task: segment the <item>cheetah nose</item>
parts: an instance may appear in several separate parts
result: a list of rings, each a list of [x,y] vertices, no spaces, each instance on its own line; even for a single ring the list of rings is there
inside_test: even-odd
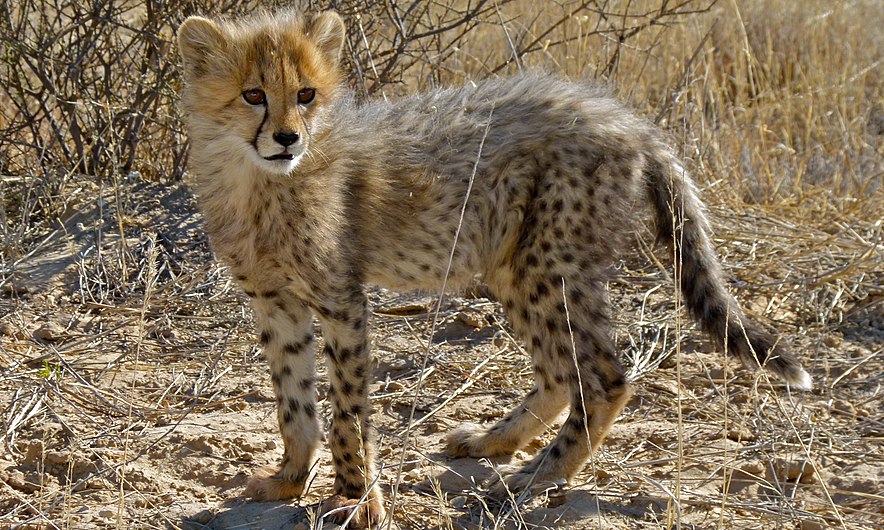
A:
[[[277,132],[273,134],[273,139],[278,143],[284,147],[287,147],[295,143],[299,140],[299,134],[295,132]]]

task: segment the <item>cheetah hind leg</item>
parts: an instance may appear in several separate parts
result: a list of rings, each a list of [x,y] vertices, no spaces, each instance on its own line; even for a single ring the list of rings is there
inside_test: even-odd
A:
[[[600,450],[604,440],[618,416],[634,394],[634,390],[631,385],[625,384],[609,391],[606,402],[592,404],[586,403],[586,415],[589,419],[588,426],[583,419],[583,410],[572,411],[555,440],[535,457],[520,469],[516,466],[499,466],[497,473],[487,484],[490,498],[501,502],[515,499],[518,495],[536,485],[545,489],[558,480],[569,480],[580,471],[587,458],[590,458]]]
[[[473,423],[464,423],[447,435],[445,451],[448,456],[457,458],[462,457],[492,457],[508,455],[529,443],[532,439],[541,434],[564,408],[567,403],[567,393],[563,386],[555,386],[546,381],[542,383],[539,380],[534,389],[528,393],[524,401],[512,410],[502,419],[490,429]]]

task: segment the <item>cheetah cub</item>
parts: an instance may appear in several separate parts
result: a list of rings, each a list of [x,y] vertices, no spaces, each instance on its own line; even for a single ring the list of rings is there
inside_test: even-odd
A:
[[[341,520],[352,511],[356,527],[374,526],[386,516],[376,480],[368,391],[370,379],[365,284],[434,291],[441,287],[456,237],[447,285],[464,285],[479,275],[503,305],[513,327],[532,356],[536,384],[521,403],[490,428],[469,424],[452,431],[447,438],[447,452],[454,457],[506,455],[528,444],[568,406],[570,411],[554,442],[492,489],[492,494],[523,490],[532,482],[571,478],[599,446],[632,393],[612,344],[604,284],[633,211],[646,199],[655,215],[659,240],[679,245],[681,287],[688,309],[706,331],[750,368],[762,366],[796,388],[810,389],[810,376],[776,339],[745,317],[727,290],[708,236],[708,225],[692,182],[656,130],[598,89],[538,72],[423,93],[395,101],[356,102],[345,89],[339,61],[346,28],[334,11],[307,17],[290,11],[232,22],[190,17],[177,34],[187,82],[181,100],[192,144],[191,165],[197,180],[196,191],[213,246],[251,299],[272,378],[285,452],[277,472],[253,478],[245,493],[257,499],[288,499],[302,493],[322,433],[316,407],[313,317],[318,318],[325,341],[333,416],[328,438],[335,468],[334,497],[323,504]]]

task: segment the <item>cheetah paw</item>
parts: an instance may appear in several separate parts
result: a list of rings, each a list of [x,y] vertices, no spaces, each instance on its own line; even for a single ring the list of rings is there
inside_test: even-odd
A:
[[[470,423],[464,423],[459,426],[449,433],[446,439],[445,446],[445,453],[449,456],[454,458],[471,457],[481,457],[481,440],[486,430],[478,424]]]
[[[342,495],[335,495],[322,502],[321,510],[322,518],[338,523],[342,523],[351,517],[347,528],[360,529],[376,527],[385,519],[386,515],[381,496],[373,495],[362,501],[346,497]]]
[[[293,480],[282,475],[280,471],[276,471],[269,469],[263,469],[254,475],[249,481],[243,495],[258,501],[264,501],[290,499],[300,496],[303,491],[306,480]]]
[[[518,448],[490,432],[484,427],[473,423],[463,423],[446,436],[445,454],[454,458],[471,457],[475,458],[503,456],[511,454]]]

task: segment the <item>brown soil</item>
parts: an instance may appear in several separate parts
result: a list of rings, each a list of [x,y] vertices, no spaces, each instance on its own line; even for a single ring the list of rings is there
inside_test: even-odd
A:
[[[396,528],[675,528],[770,528],[881,527],[884,516],[884,461],[880,380],[882,368],[882,302],[868,296],[848,306],[837,322],[813,322],[801,305],[815,285],[783,281],[763,289],[740,244],[723,243],[729,271],[746,280],[738,294],[746,306],[767,315],[805,361],[817,384],[813,392],[796,394],[723,360],[674,308],[664,270],[640,256],[627,260],[610,286],[618,324],[617,339],[638,380],[638,392],[615,427],[605,448],[567,489],[545,484],[516,509],[483,505],[481,483],[501,461],[451,460],[440,454],[444,434],[463,421],[493,422],[530,388],[531,372],[527,357],[513,338],[497,303],[476,292],[444,297],[429,351],[425,348],[437,295],[371,291],[376,382],[371,386],[383,469],[381,481]],[[86,201],[20,263],[0,302],[0,403],[5,403],[0,470],[0,526],[19,528],[312,528],[317,503],[331,492],[330,456],[324,448],[307,496],[292,503],[254,503],[239,497],[247,478],[260,467],[275,465],[281,454],[270,381],[255,340],[250,311],[225,270],[214,264],[191,195],[184,185],[139,184],[126,198],[126,216],[116,209],[117,202]],[[553,430],[510,461],[522,461],[552,438]],[[83,197],[100,193],[83,182]],[[329,409],[320,386],[321,410]],[[757,245],[776,245],[760,237]]]

